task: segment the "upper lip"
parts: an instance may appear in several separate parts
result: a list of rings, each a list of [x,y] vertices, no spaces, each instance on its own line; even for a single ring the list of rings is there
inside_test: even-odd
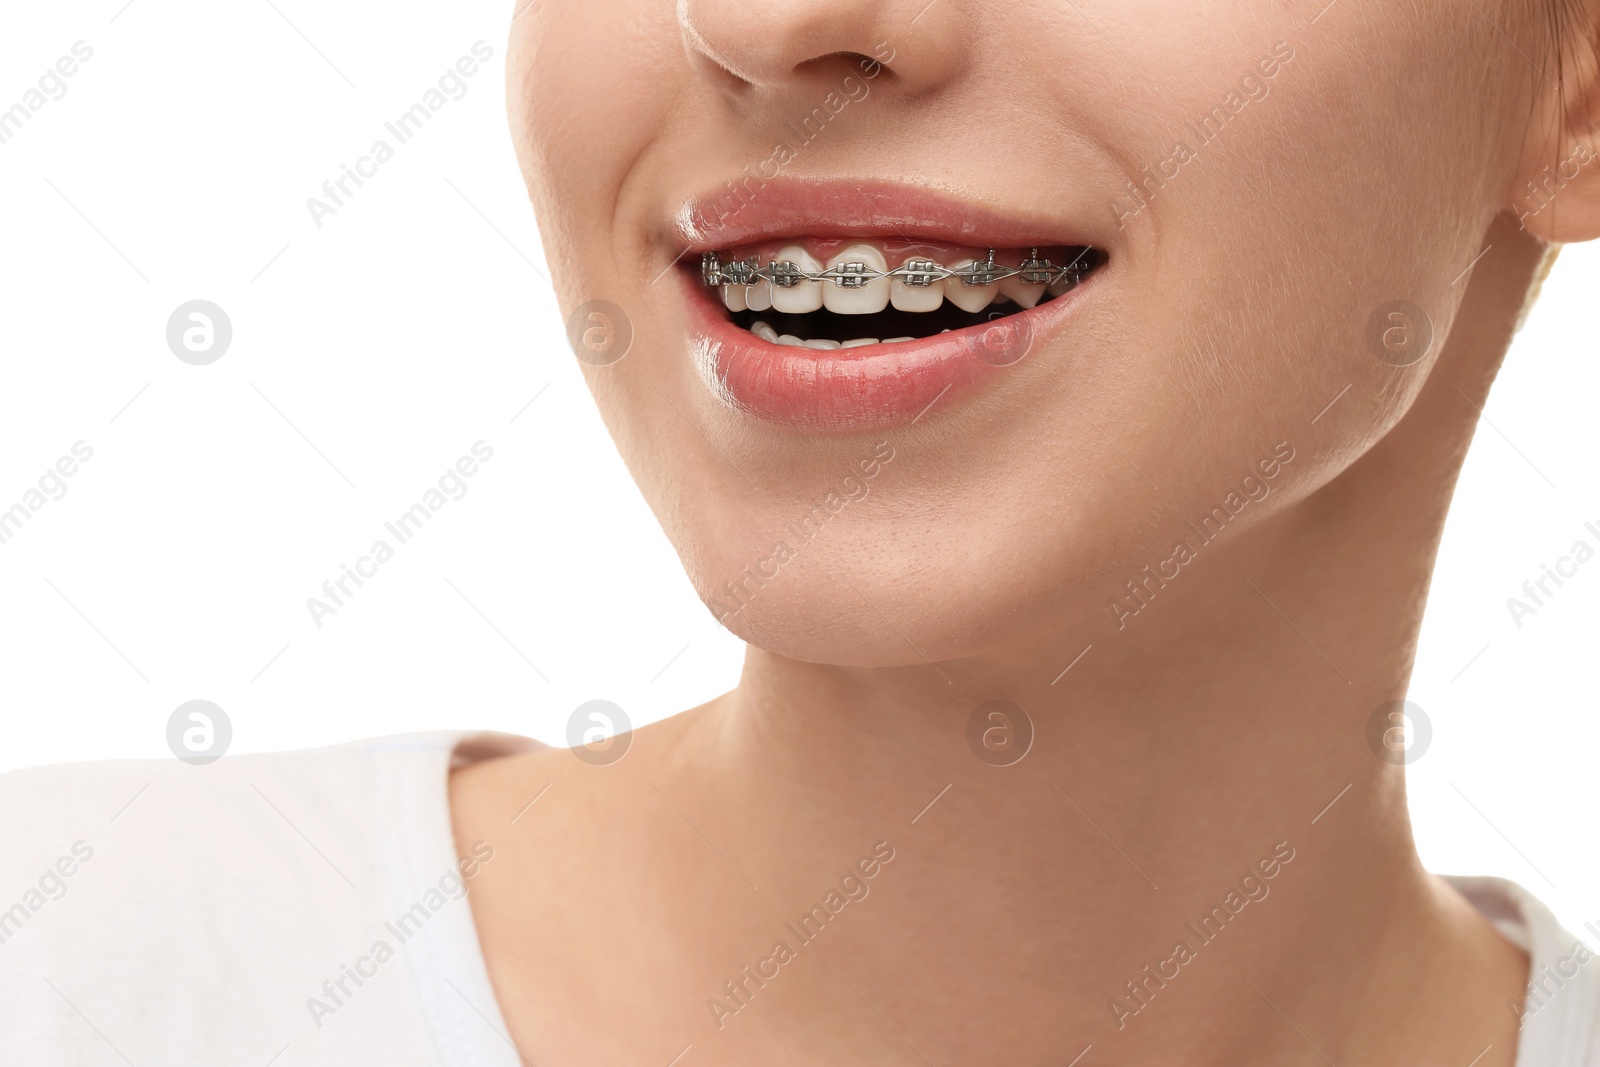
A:
[[[777,238],[820,238],[873,237],[999,248],[1093,245],[1097,243],[1058,219],[996,209],[927,187],[880,180],[778,178],[767,181],[752,178],[691,199],[679,208],[671,227],[682,256],[733,249],[749,243]]]

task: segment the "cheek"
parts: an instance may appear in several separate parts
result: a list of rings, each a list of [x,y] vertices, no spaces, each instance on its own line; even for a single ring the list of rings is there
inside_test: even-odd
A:
[[[619,19],[615,5],[538,2],[516,21],[508,52],[508,110],[512,137],[533,200],[542,239],[554,259],[553,276],[563,287],[564,307],[590,298],[609,268],[595,256],[615,247],[615,240],[637,235],[612,233],[619,201],[628,182],[648,182],[651,176],[632,173],[633,164],[665,127],[674,84],[684,79],[682,46],[670,5],[627,3],[627,19]]]
[[[1470,68],[1480,50],[1471,26],[1418,5],[1380,19],[1345,4],[1312,25],[1290,16],[1242,21],[1201,54],[1180,43],[1183,76],[1157,90],[1135,81],[1125,87],[1149,112],[1174,116],[1158,135],[1129,124],[1119,142],[1130,145],[1130,184],[1121,193],[1130,248],[1112,314],[1127,330],[1114,365],[1090,371],[1109,435],[1132,461],[1195,508],[1251,467],[1263,447],[1285,438],[1316,448],[1325,469],[1296,474],[1324,481],[1395,423],[1415,396],[1440,349],[1465,288],[1451,283],[1472,260],[1498,204],[1490,168],[1501,139],[1497,117],[1485,116],[1480,85],[1488,71]],[[1434,339],[1425,359],[1407,368],[1389,347],[1407,326]],[[1252,73],[1268,91],[1252,100],[1240,86]],[[1312,420],[1349,387],[1342,406],[1314,425]],[[1270,55],[1278,71],[1266,79],[1257,63]],[[1406,315],[1395,321],[1384,310],[1404,306]]]

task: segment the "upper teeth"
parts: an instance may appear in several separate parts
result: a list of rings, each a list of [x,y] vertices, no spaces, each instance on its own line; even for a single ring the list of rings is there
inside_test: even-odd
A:
[[[871,314],[883,311],[889,305],[891,284],[887,276],[888,264],[884,253],[870,245],[858,244],[844,250],[829,262],[829,271],[835,273],[836,284],[829,286],[813,283],[823,289],[822,304],[834,314]]]
[[[992,274],[985,269],[986,264],[968,260],[956,265],[955,270],[968,272],[961,280],[954,276],[944,280],[945,297],[966,312],[978,312],[992,303],[999,292],[998,280],[981,284],[974,278],[988,278]]]
[[[791,282],[787,284],[777,284],[772,287],[772,304],[775,311],[789,314],[813,312],[823,307],[822,287],[818,282]],[[780,254],[784,263],[792,264],[800,271],[808,274],[815,273],[820,269],[820,264],[809,252],[797,246],[787,246]],[[738,285],[730,285],[728,289],[738,289]]]
[[[920,312],[936,311],[945,298],[967,311],[976,312],[999,298],[1008,298],[1025,308],[1034,307],[1048,289],[1055,296],[1071,287],[1088,271],[1087,250],[1066,266],[1057,266],[1033,249],[1019,267],[996,263],[994,249],[982,260],[966,260],[950,267],[914,257],[891,271],[882,250],[866,243],[846,247],[823,267],[815,257],[798,245],[785,246],[766,266],[753,259],[724,261],[722,253],[705,253],[702,258],[703,283],[722,287],[725,304],[732,310],[772,310],[793,314],[813,312],[823,307],[837,314],[874,314],[892,304],[898,310]]]

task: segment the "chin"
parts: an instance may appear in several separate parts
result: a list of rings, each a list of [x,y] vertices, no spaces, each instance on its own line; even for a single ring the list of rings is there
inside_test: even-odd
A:
[[[980,656],[1032,642],[1063,627],[1107,625],[1111,618],[1093,592],[1103,584],[1084,576],[1114,572],[1110,546],[1094,541],[1088,528],[1057,526],[1076,549],[1023,558],[1004,512],[980,526],[964,524],[948,529],[932,523],[913,533],[894,525],[892,504],[876,515],[867,499],[851,526],[825,530],[806,539],[806,526],[794,520],[773,539],[765,523],[740,525],[738,535],[709,538],[709,531],[682,539],[697,548],[684,556],[698,596],[721,625],[752,646],[795,660],[851,667],[919,666]]]

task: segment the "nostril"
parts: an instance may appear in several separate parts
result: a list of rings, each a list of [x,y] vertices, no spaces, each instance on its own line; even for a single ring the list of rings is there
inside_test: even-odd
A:
[[[882,74],[889,72],[884,59],[855,51],[839,50],[807,59],[796,65],[794,71],[795,75],[812,77],[823,76],[833,82],[849,76],[862,77],[869,80],[878,78]]]
[[[858,64],[869,65],[877,63],[873,58],[862,53],[850,51],[838,51],[815,57],[800,64],[797,69],[804,69],[809,67],[835,65],[854,66]]]

